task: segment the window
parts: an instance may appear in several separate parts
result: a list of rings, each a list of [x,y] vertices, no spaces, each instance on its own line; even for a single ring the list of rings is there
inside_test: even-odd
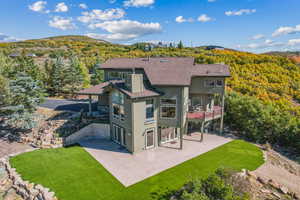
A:
[[[223,87],[223,80],[216,80],[216,86],[219,87]]]
[[[205,87],[223,87],[223,80],[205,80]]]
[[[165,99],[161,99],[161,118],[165,118],[174,119],[176,118],[176,99],[171,98],[167,99],[167,98]]]
[[[108,73],[110,81],[112,79],[119,79],[120,77],[120,76],[119,72],[110,72]]]
[[[146,100],[146,121],[153,121],[154,119],[154,100],[152,99],[148,100]]]
[[[114,118],[124,120],[125,115],[124,106],[124,94],[118,91],[114,91],[112,94],[112,108],[113,116]]]
[[[214,87],[215,85],[215,81],[213,80],[205,80],[205,87]]]
[[[128,79],[130,74],[132,73],[128,72],[119,72],[111,71],[113,72],[109,72],[108,75],[110,80],[121,79],[126,80]]]
[[[146,149],[148,149],[154,147],[154,129],[149,129],[151,130],[147,130],[145,135],[146,137]]]

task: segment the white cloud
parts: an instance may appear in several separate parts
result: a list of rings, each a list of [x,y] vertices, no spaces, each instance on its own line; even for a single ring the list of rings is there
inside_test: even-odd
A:
[[[59,3],[56,5],[55,13],[56,12],[67,12],[69,9],[67,5],[63,2]]]
[[[112,4],[116,2],[116,0],[109,0],[109,4],[110,3]]]
[[[125,15],[126,14],[124,10],[119,8],[115,8],[117,9],[109,9],[103,10],[95,9],[90,12],[82,12],[82,16],[78,17],[78,20],[84,23],[95,23],[100,21],[104,21],[118,19],[123,18]]]
[[[158,23],[142,23],[137,21],[125,20],[122,20],[118,21],[107,21],[102,23],[94,24],[90,25],[90,28],[100,28],[108,32],[108,34],[104,34],[88,33],[87,35],[94,38],[107,40],[110,41],[126,41],[135,39],[144,36],[152,34],[159,33],[162,31],[162,26]]]
[[[199,16],[198,19],[199,22],[208,22],[213,20],[213,19],[205,14],[203,14]]]
[[[88,9],[88,7],[85,3],[81,3],[80,5],[79,3],[79,7],[82,9]]]
[[[275,42],[269,39],[267,39],[262,43],[253,43],[246,45],[242,46],[244,45],[239,45],[238,48],[253,49],[262,49],[274,47],[283,47],[288,45],[282,42]]]
[[[65,18],[58,16],[54,16],[52,20],[49,21],[49,26],[55,28],[63,30],[69,30],[76,29],[76,25],[73,22],[72,18]]]
[[[226,10],[225,15],[230,16],[240,16],[244,14],[251,14],[256,12],[256,9],[240,9],[242,10],[232,11],[227,11]]]
[[[300,39],[290,39],[288,42],[289,47],[290,46],[293,46],[300,45]]]
[[[47,3],[46,1],[38,1],[34,3],[33,4],[28,6],[30,10],[35,11],[33,12],[48,13],[50,12],[49,10],[45,10]]]
[[[0,33],[0,41],[1,43],[6,42],[16,42],[22,40],[11,36],[6,35],[2,33]]]
[[[189,22],[193,22],[194,20],[192,18],[186,19],[182,16],[179,16],[175,18],[175,21],[178,23]]]
[[[217,0],[208,0],[209,3],[215,2]]]
[[[285,26],[287,27],[281,27],[276,30],[275,31],[272,35],[274,37],[284,35],[291,34],[300,33],[300,24],[298,25],[297,25],[294,27]]]
[[[128,0],[124,1],[124,6],[127,7],[145,7],[150,6],[155,3],[155,0]]]
[[[265,38],[266,37],[262,34],[256,34],[258,35],[254,35],[251,39],[253,40],[257,40]]]

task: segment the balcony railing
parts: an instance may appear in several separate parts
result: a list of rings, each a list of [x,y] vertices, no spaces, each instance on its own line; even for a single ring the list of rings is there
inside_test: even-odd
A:
[[[220,118],[222,113],[222,107],[218,106],[215,106],[209,111],[200,110],[202,109],[200,108],[195,107],[188,110],[190,111],[187,114],[187,118],[191,120],[198,120],[196,119],[203,120],[210,120]]]

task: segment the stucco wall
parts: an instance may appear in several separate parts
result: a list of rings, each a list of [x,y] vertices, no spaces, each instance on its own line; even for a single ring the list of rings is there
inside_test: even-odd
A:
[[[146,100],[148,99],[143,99],[141,100],[135,100],[132,105],[132,114],[133,112],[132,119],[133,125],[132,125],[134,132],[133,130],[134,136],[134,152],[139,152],[146,149],[145,143],[146,139],[145,134],[148,129],[154,129],[155,134],[154,137],[154,144],[156,148],[158,142],[157,125],[157,121],[158,111],[157,106],[155,106],[154,113],[154,120],[151,122],[146,122]],[[154,97],[154,105],[156,105],[157,101],[156,97],[155,99]]]
[[[110,133],[111,138],[113,138],[113,124],[117,125],[125,129],[126,139],[126,148],[131,152],[133,152],[132,139],[133,141],[132,134],[132,126],[131,101],[125,94],[124,99],[124,106],[125,116],[124,120],[117,119],[113,117],[112,100],[112,95],[111,97],[112,92],[116,89],[114,89],[110,92],[109,97],[110,115],[110,124],[111,128]]]
[[[182,97],[183,87],[168,87],[164,86],[166,87],[157,87],[158,90],[164,93],[164,95],[160,97],[160,99],[165,98],[176,98],[177,100],[176,118],[174,119],[167,119],[161,118],[160,107],[160,100],[157,105],[159,111],[158,114],[158,119],[159,117],[158,123],[160,126],[179,127],[180,127],[181,123],[182,107],[183,101]]]
[[[110,137],[110,125],[108,124],[102,124],[94,123],[85,127],[71,135],[66,138],[65,139],[65,145],[69,145],[74,144],[80,141],[80,140],[92,138],[99,139],[109,139]]]
[[[191,94],[196,93],[196,94],[199,93],[207,94],[220,93],[220,94],[223,93],[225,86],[224,88],[225,82],[224,84],[225,78],[219,77],[193,77],[191,81],[190,92]],[[207,80],[223,80],[223,87],[206,87],[205,85],[205,81]]]

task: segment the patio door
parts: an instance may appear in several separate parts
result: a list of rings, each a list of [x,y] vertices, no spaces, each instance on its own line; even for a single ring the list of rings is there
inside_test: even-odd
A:
[[[154,146],[154,140],[155,136],[154,133],[155,135],[154,129],[149,129],[151,130],[147,130],[146,133],[146,149],[153,148]]]
[[[169,128],[161,128],[160,131],[160,142],[163,143],[169,142],[174,140],[178,138],[177,128],[167,127]]]
[[[113,138],[115,142],[124,146],[126,145],[126,137],[124,128],[120,127],[116,125],[113,125],[114,137],[115,138]]]

